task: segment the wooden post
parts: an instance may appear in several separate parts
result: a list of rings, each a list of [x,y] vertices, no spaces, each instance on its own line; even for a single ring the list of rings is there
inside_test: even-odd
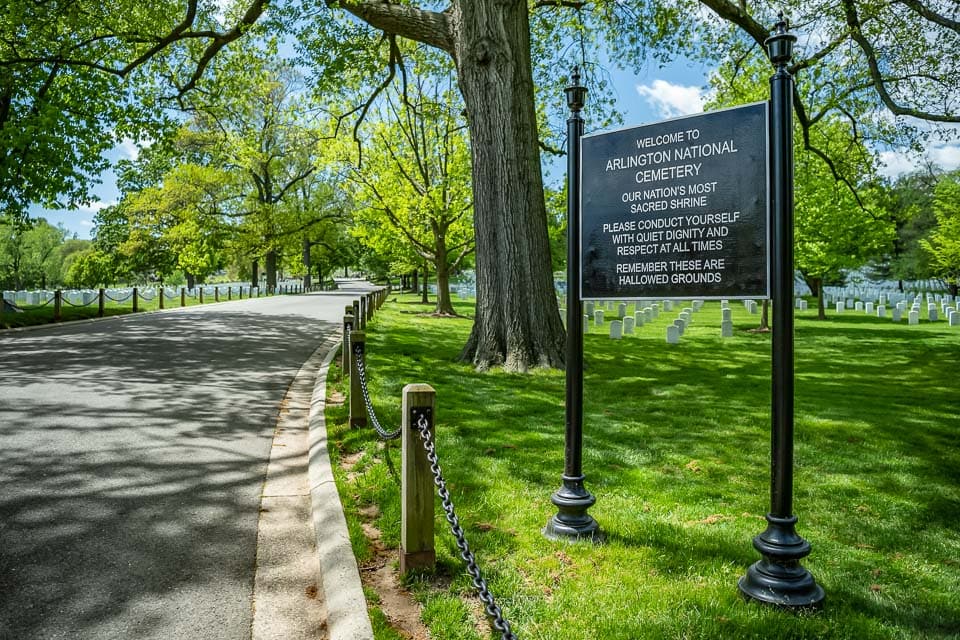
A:
[[[364,293],[359,300],[360,305],[361,325],[361,329],[365,330],[367,321],[369,319],[368,312],[368,301],[367,297]]]
[[[156,296],[159,298],[158,307],[162,311],[164,308],[164,304],[165,292],[164,288],[161,286],[156,289]]]
[[[215,302],[219,302],[219,286],[215,286]]]
[[[349,380],[350,372],[350,362],[348,330],[348,324],[353,328],[354,318],[352,314],[352,307],[347,307],[347,312],[344,316],[343,321],[342,344],[341,366],[342,378],[346,376]]]
[[[352,330],[350,340],[350,378],[349,401],[349,423],[351,427],[359,427],[367,425],[367,417],[366,406],[364,402],[358,369],[356,353],[358,349],[363,355],[365,343],[365,333],[362,331]]]
[[[133,313],[139,312],[138,301],[138,288],[133,286],[132,291],[132,309]]]
[[[227,291],[228,297],[228,301],[231,301],[232,299],[232,286],[233,285],[229,286]]]
[[[366,326],[365,318],[363,316],[360,312],[359,300],[354,300],[352,304],[352,314],[356,320],[354,328],[361,330],[365,330]]]
[[[186,305],[186,292],[185,294],[186,289],[183,287],[181,287],[181,307],[187,306]]]
[[[62,292],[60,289],[56,289],[54,295],[54,322],[60,322],[62,318]]]
[[[99,288],[98,293],[98,317],[103,317],[105,308],[105,288]]]
[[[403,388],[402,413],[401,525],[400,571],[401,575],[415,569],[433,569],[435,562],[434,529],[434,511],[435,497],[433,477],[424,447],[420,437],[417,422],[422,412],[426,411],[425,416],[430,426],[430,432],[434,434],[434,422],[436,398],[435,390],[427,384],[410,384]]]
[[[203,285],[198,285],[198,293],[199,303],[202,304],[204,303],[203,295],[204,291],[204,289]]]
[[[373,294],[366,294],[364,297],[366,301],[367,321],[372,320],[374,315],[374,311]]]

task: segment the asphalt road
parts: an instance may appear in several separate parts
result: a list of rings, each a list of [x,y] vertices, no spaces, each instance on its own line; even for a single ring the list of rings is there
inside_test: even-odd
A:
[[[344,292],[246,300],[0,335],[0,636],[3,640],[250,639],[258,511],[279,403],[295,374],[327,333],[338,329],[345,307],[357,294]]]

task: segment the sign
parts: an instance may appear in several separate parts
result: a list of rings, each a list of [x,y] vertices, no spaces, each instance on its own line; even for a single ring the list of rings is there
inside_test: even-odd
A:
[[[767,102],[763,102],[615,131],[583,136],[581,150],[581,299],[702,298],[768,298],[768,164],[768,127]]]

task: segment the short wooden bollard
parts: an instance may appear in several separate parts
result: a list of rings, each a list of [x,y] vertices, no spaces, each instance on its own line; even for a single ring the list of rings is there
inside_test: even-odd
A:
[[[366,294],[364,297],[366,301],[367,321],[372,320],[374,315],[374,309],[373,294]]]
[[[58,288],[54,293],[54,322],[60,322],[62,318],[62,291]]]
[[[360,312],[360,305],[359,300],[354,300],[352,304],[352,314],[356,320],[354,329],[365,330],[366,326],[365,318]]]
[[[204,290],[203,286],[199,286],[198,289],[198,295],[199,303],[203,305],[204,301],[203,296]]]
[[[215,289],[215,302],[219,302],[220,298],[219,293],[219,286],[216,286]]]
[[[350,378],[350,361],[351,359],[349,351],[349,333],[352,329],[354,323],[354,319],[351,313],[346,313],[343,318],[342,341],[341,368],[342,377]],[[349,307],[347,309],[353,309]]]
[[[132,309],[133,313],[137,313],[139,311],[138,300],[138,288],[133,286],[132,291]]]
[[[401,523],[400,574],[417,569],[433,569],[435,564],[434,529],[434,488],[433,477],[424,447],[419,434],[418,424],[421,415],[428,421],[430,433],[434,434],[434,423],[436,394],[434,389],[426,384],[410,384],[403,388],[402,413]]]
[[[364,401],[357,364],[357,351],[363,357],[365,346],[365,335],[363,331],[353,330],[350,336],[350,378],[349,401],[349,423],[351,427],[359,427],[367,425],[367,413]]]
[[[105,288],[99,288],[98,293],[98,317],[103,317],[105,309]]]
[[[164,308],[165,289],[162,286],[156,289],[156,295],[158,298],[158,308],[163,311]]]
[[[365,326],[368,319],[368,301],[366,296],[362,295],[359,300],[360,306],[361,325],[361,329],[365,330],[366,326]]]

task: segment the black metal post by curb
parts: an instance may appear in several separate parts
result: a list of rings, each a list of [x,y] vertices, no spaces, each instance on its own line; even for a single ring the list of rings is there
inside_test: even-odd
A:
[[[738,587],[746,598],[787,609],[817,609],[823,606],[824,592],[807,570],[800,565],[800,560],[810,553],[810,544],[794,530],[797,519],[792,510],[794,390],[793,297],[794,266],[793,261],[793,142],[792,109],[793,79],[787,69],[796,37],[787,32],[787,24],[781,15],[775,33],[764,42],[777,72],[771,78],[770,120],[772,197],[771,201],[773,334],[772,340],[771,491],[771,511],[766,515],[767,529],[753,539],[753,546],[763,557],[748,569],[747,574],[739,580]]]
[[[186,289],[183,287],[181,287],[180,293],[181,305],[179,306],[183,307],[186,306]]]
[[[156,295],[158,298],[158,307],[160,310],[164,310],[165,300],[164,302],[165,294],[165,290],[163,286],[161,286],[156,289]]]
[[[568,242],[567,271],[566,381],[565,448],[565,461],[561,488],[551,496],[551,500],[558,510],[542,531],[547,538],[600,541],[601,536],[599,525],[586,511],[597,500],[584,486],[584,476],[582,472],[583,369],[582,314],[579,288],[580,254],[580,145],[585,123],[580,113],[585,101],[586,88],[580,85],[579,69],[574,66],[570,85],[565,90],[570,116],[567,121],[568,190],[567,213],[567,238]]]
[[[98,317],[104,317],[105,305],[105,288],[99,288],[98,293]]]
[[[133,286],[132,291],[132,312],[136,314],[139,310],[138,297],[138,288]]]

